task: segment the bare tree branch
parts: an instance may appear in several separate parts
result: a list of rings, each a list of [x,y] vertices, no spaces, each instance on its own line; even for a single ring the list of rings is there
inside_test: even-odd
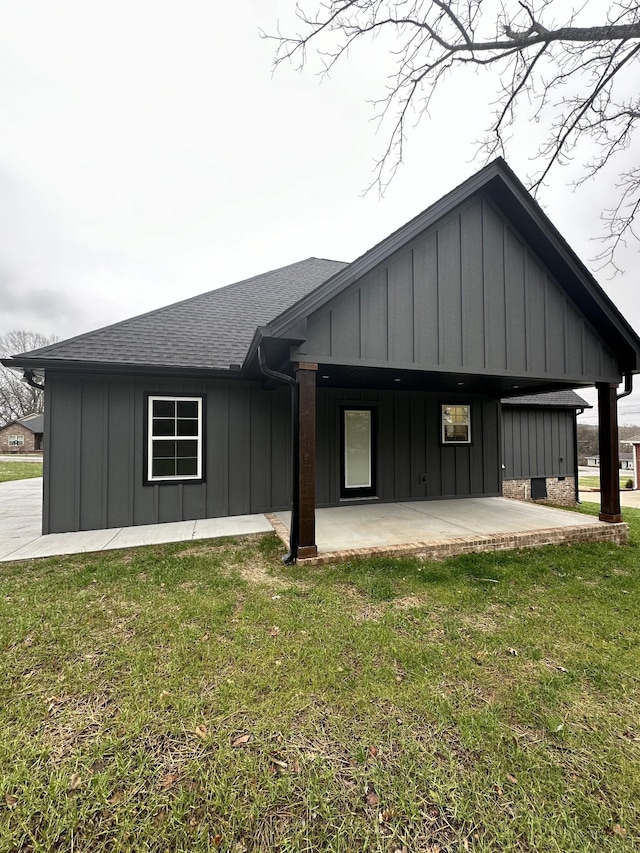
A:
[[[44,395],[42,390],[32,387],[22,381],[22,373],[0,365],[0,427],[32,413],[42,413],[44,405]],[[0,337],[0,357],[7,357],[40,348],[56,342],[57,338],[49,337],[33,332],[13,330]]]
[[[556,167],[579,156],[584,171],[580,183],[597,175],[620,152],[630,147],[640,118],[638,83],[640,76],[640,4],[629,0],[612,0],[605,12],[598,6],[600,20],[584,22],[594,6],[586,0],[581,4],[558,0],[504,0],[500,5],[489,0],[320,0],[302,0],[295,8],[303,30],[297,35],[262,36],[276,39],[275,67],[292,62],[299,68],[306,67],[311,46],[320,58],[326,75],[360,43],[376,42],[395,64],[386,91],[373,97],[379,128],[388,136],[370,186],[383,193],[402,162],[411,115],[417,124],[428,112],[433,95],[458,68],[473,66],[483,73],[496,72],[499,82],[494,116],[479,147],[484,156],[509,153],[507,133],[527,118],[546,123],[549,132],[537,155],[541,167],[530,188],[536,193]],[[631,235],[640,212],[640,172],[633,168],[619,175],[617,200],[604,215],[607,241],[601,257],[614,264],[615,250]]]

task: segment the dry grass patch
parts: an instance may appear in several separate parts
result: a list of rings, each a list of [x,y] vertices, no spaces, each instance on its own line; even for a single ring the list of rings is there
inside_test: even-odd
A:
[[[106,726],[111,724],[118,712],[117,704],[109,692],[91,695],[61,696],[47,696],[43,710],[44,719],[34,733],[48,751],[48,762],[54,765],[59,764],[77,751],[86,748],[88,742],[94,742],[105,733]]]

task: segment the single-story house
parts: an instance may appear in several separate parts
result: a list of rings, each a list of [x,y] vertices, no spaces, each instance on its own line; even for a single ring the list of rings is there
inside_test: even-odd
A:
[[[619,453],[619,464],[621,470],[633,470],[634,465],[633,460],[634,458],[632,453]]]
[[[315,509],[349,502],[431,500],[501,495],[503,488],[502,399],[596,385],[598,393],[602,489],[600,518],[614,523],[621,520],[618,484],[617,387],[624,377],[627,392],[640,365],[640,339],[504,161],[497,159],[351,263],[309,258],[114,325],[4,360],[45,389],[44,533],[70,531],[292,509],[290,560],[316,555]]]
[[[640,464],[640,436],[635,436],[621,443],[630,444],[632,451],[632,460],[633,482],[633,487],[636,491],[640,486],[639,478]]]
[[[634,458],[633,453],[619,453],[619,468],[622,470],[633,470],[634,464]],[[586,465],[589,467],[598,467],[600,463],[600,459],[599,455],[595,455],[586,457]],[[625,444],[629,442],[621,442],[621,444]]]
[[[44,415],[40,413],[33,413],[13,421],[0,428],[0,453],[41,453],[43,444]]]

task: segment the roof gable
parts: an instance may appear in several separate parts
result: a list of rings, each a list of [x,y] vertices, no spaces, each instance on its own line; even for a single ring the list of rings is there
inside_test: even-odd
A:
[[[491,202],[522,236],[532,251],[542,262],[615,356],[621,372],[637,372],[640,368],[640,339],[523,185],[503,160],[498,158],[336,274],[270,323],[268,330],[269,336],[285,338],[316,311],[343,293],[353,284],[400,251],[426,231],[475,196],[482,195]]]
[[[580,310],[497,207],[481,190],[441,217],[309,315],[306,338],[295,354],[310,362],[480,375],[486,373],[496,376],[585,384],[599,381],[618,382],[617,362]]]

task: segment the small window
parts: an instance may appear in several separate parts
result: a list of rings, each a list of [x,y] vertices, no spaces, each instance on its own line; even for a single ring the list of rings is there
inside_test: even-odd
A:
[[[471,444],[470,418],[470,405],[442,405],[442,444]]]
[[[148,396],[147,457],[147,482],[203,481],[203,397],[186,397]]]
[[[20,447],[24,446],[24,435],[18,434],[8,435],[8,447]]]

